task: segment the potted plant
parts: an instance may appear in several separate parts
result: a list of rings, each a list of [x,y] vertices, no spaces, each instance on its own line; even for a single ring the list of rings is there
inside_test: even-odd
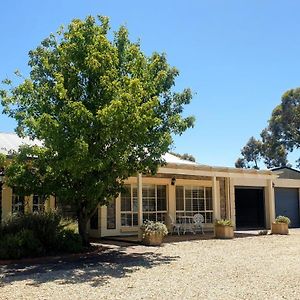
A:
[[[143,242],[145,245],[154,246],[160,246],[162,242],[164,237],[168,234],[168,231],[166,225],[161,222],[157,222],[146,220],[141,227],[142,233],[142,238]]]
[[[289,218],[285,216],[278,216],[277,218],[276,216],[275,222],[272,223],[271,228],[271,232],[272,234],[276,234],[287,235],[289,232],[288,227],[290,223],[291,222]]]
[[[224,239],[231,239],[234,237],[234,233],[233,226],[231,220],[226,219],[222,219],[220,220],[216,220],[215,223],[215,238]]]

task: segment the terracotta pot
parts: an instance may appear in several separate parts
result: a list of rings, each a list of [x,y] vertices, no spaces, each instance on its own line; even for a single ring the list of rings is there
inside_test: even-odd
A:
[[[143,236],[143,244],[150,246],[160,246],[162,243],[163,239],[163,235],[159,234],[150,234],[152,235],[147,235]]]
[[[271,229],[271,233],[274,234],[287,235],[289,233],[288,224],[284,223],[272,223]]]
[[[232,239],[234,237],[234,233],[233,226],[223,225],[215,225],[215,238],[222,239]]]

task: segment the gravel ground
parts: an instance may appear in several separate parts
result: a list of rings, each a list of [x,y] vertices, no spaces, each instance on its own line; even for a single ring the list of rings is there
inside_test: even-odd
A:
[[[300,299],[300,230],[291,230],[289,236],[257,236],[238,238],[231,240],[197,240],[185,242],[166,244],[160,248],[137,246],[111,246],[101,255],[81,261],[73,262],[49,263],[44,265],[22,266],[0,266],[0,299],[134,299],[282,299]]]

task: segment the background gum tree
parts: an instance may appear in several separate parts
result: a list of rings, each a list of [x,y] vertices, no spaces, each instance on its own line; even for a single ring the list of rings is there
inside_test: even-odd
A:
[[[300,88],[298,88],[289,90],[282,95],[281,102],[273,111],[267,127],[261,132],[261,140],[255,140],[255,143],[248,149],[251,154],[242,152],[249,143],[241,150],[242,157],[236,162],[236,166],[247,167],[255,165],[255,159],[261,160],[262,159],[265,165],[269,168],[287,166],[291,166],[288,162],[288,154],[300,148]],[[300,158],[297,161],[297,167],[300,167]]]
[[[172,134],[180,134],[193,125],[194,117],[182,117],[183,106],[191,101],[191,90],[185,89],[181,94],[172,91],[178,73],[177,69],[168,65],[165,54],[155,53],[148,57],[141,51],[139,43],[129,41],[127,28],[121,26],[110,40],[109,21],[106,17],[94,18],[90,16],[83,20],[74,19],[65,30],[61,29],[56,35],[52,34],[34,50],[29,52],[30,77],[23,79],[21,84],[13,86],[11,80],[3,80],[8,86],[1,91],[2,104],[5,108],[4,112],[15,119],[18,125],[16,131],[19,136],[27,136],[41,140],[44,145],[43,149],[36,147],[23,147],[7,169],[8,184],[16,187],[25,194],[36,192],[44,196],[52,194],[76,208],[80,233],[85,244],[88,244],[87,223],[99,203],[104,204],[119,193],[124,180],[137,172],[148,172],[155,173],[159,164],[163,163],[161,155],[169,150],[172,140]]]

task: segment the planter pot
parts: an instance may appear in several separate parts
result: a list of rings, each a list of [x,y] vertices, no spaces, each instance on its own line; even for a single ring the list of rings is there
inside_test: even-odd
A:
[[[272,223],[271,229],[271,233],[274,234],[287,235],[289,232],[288,228],[288,224],[284,223]]]
[[[163,239],[163,235],[159,234],[153,234],[149,235],[144,235],[143,238],[143,244],[150,246],[160,246],[162,243]]]
[[[234,237],[234,233],[233,226],[231,226],[215,225],[215,238],[222,239],[232,239]]]

